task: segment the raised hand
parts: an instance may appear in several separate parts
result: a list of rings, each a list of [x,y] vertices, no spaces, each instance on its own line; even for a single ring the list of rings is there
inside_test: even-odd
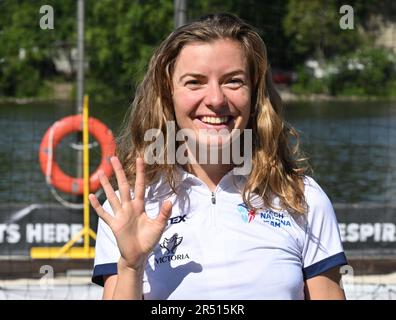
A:
[[[111,162],[114,169],[118,184],[118,188],[120,193],[120,200],[117,196],[107,178],[103,173],[99,173],[99,178],[108,200],[114,213],[114,216],[105,211],[98,201],[94,194],[89,194],[89,199],[92,206],[100,217],[108,224],[115,236],[118,247],[127,267],[135,270],[142,269],[148,256],[159,241],[171,214],[172,204],[169,200],[164,202],[156,219],[152,219],[147,216],[145,212],[144,198],[145,194],[145,184],[144,163],[142,158],[137,158],[136,163],[136,177],[134,193],[134,198],[131,199],[130,187],[121,164],[117,157],[112,157]]]

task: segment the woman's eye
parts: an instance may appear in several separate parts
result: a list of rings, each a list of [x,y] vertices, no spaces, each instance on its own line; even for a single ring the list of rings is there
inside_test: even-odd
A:
[[[229,80],[228,80],[227,84],[232,87],[236,87],[235,88],[242,86],[244,83],[242,79],[237,78],[233,78]]]
[[[200,84],[201,83],[197,80],[190,80],[186,81],[185,85],[188,86],[196,86]]]

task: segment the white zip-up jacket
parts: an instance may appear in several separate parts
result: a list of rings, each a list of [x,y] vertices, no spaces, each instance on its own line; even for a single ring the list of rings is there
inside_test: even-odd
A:
[[[334,267],[347,264],[334,211],[329,199],[317,183],[310,177],[305,178],[305,195],[308,206],[307,215],[292,215],[283,210],[261,209],[251,213],[243,203],[241,193],[246,177],[233,175],[232,170],[221,179],[213,194],[204,183],[195,176],[181,170],[182,174],[177,196],[170,194],[170,188],[161,181],[146,188],[146,213],[153,218],[157,215],[163,201],[169,199],[173,202],[172,215],[158,245],[154,249],[147,262],[143,280],[144,299],[239,299],[304,299],[304,280],[318,275]],[[103,276],[117,274],[117,265],[120,255],[114,235],[105,222],[99,219],[96,246],[95,266],[92,281],[103,286]],[[102,207],[112,215],[112,210],[107,200]],[[251,201],[256,205],[261,201],[257,197]]]

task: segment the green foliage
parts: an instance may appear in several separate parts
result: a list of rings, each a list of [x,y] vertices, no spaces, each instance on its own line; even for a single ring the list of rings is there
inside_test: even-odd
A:
[[[188,3],[188,14],[189,20],[193,20],[210,13],[229,12],[237,15],[241,18],[255,27],[263,39],[267,47],[268,55],[271,65],[280,66],[286,68],[290,68],[296,64],[303,61],[304,57],[290,46],[291,38],[285,34],[282,21],[287,12],[287,1],[283,0],[273,0],[269,1],[255,0],[206,0],[194,1],[190,0]]]
[[[85,0],[85,57],[89,64],[86,75],[87,83],[87,91],[95,97],[116,97],[121,94],[128,96],[132,94],[137,83],[142,77],[153,49],[173,29],[173,1],[165,0],[150,0],[144,1],[132,0]],[[0,96],[37,96],[42,91],[40,87],[44,85],[44,79],[50,79],[57,76],[52,62],[61,49],[69,55],[69,63],[74,63],[70,53],[72,49],[76,47],[76,33],[77,27],[76,12],[77,8],[76,1],[50,0],[44,2],[36,0],[9,0],[0,2],[0,33],[1,37],[0,56]],[[39,13],[40,7],[45,4],[50,5],[54,8],[54,30],[42,30],[39,26],[39,21],[43,14]],[[23,59],[18,56],[21,49],[26,53]],[[74,70],[71,78],[74,80]],[[70,80],[66,75],[65,80]]]
[[[369,40],[364,38],[359,30],[361,22],[358,14],[354,14],[354,30],[342,30],[338,24],[342,15],[339,12],[342,3],[338,1],[306,0],[288,0],[287,13],[284,17],[283,24],[286,35],[290,36],[292,40],[292,45],[296,52],[313,55],[317,60],[322,61],[337,54],[342,54],[353,50]]]
[[[322,93],[329,94],[336,96],[395,96],[396,90],[396,55],[389,50],[382,48],[375,48],[365,47],[354,52],[341,55],[329,60],[323,67],[326,74],[323,78],[315,78],[312,72],[309,72],[307,68],[301,67],[298,70],[298,81],[293,86],[293,91],[298,94]]]
[[[71,15],[72,7],[69,2],[48,0],[44,4],[53,5],[55,9],[55,29],[51,30],[42,30],[39,26],[39,22],[42,15],[38,12],[43,4],[42,1],[19,1],[9,0],[0,2],[0,33],[1,37],[0,56],[0,96],[11,96],[22,97],[39,95],[42,90],[44,78],[50,78],[55,75],[52,60],[56,47],[54,46],[55,42],[61,45],[67,39],[71,42],[71,36],[74,30],[69,28],[74,18],[74,9]],[[62,21],[63,27],[57,25],[57,21]]]
[[[187,13],[189,21],[210,13],[227,12],[236,14],[256,27],[267,45],[269,60],[272,66],[290,69],[294,69],[309,57],[315,57],[321,61],[336,64],[343,71],[331,78],[317,80],[303,68],[299,68],[299,82],[292,87],[295,92],[304,92],[343,94],[388,94],[395,91],[395,82],[386,57],[377,52],[366,52],[355,58],[370,60],[367,55],[378,61],[375,68],[367,67],[364,74],[345,68],[346,59],[353,59],[353,53],[364,47],[373,39],[363,37],[360,31],[366,28],[371,14],[388,15],[386,8],[392,2],[385,0],[379,4],[374,0],[349,0],[355,11],[355,31],[341,30],[339,26],[339,7],[344,3],[340,0],[275,0],[271,1],[251,0],[189,0]],[[85,0],[85,58],[87,62],[85,89],[95,100],[105,100],[131,98],[137,85],[145,73],[147,65],[155,47],[173,30],[173,0]],[[77,47],[76,1],[52,0],[0,0],[0,96],[49,96],[49,81],[75,81],[75,70],[70,74],[56,74],[53,60],[63,52],[71,65],[75,63],[71,51]],[[39,23],[42,14],[38,11],[43,4],[51,5],[54,9],[54,30],[40,30]],[[341,59],[334,58],[341,53]]]
[[[298,81],[292,85],[292,92],[298,94],[324,94],[328,92],[327,85],[325,79],[318,79],[314,77],[313,73],[308,71],[307,69],[302,66],[299,66],[297,72],[297,77]]]
[[[358,95],[385,96],[390,95],[392,91],[391,87],[396,79],[396,57],[394,53],[382,48],[372,48],[368,47],[346,55],[337,58],[333,63],[338,70],[338,72],[331,75],[328,80],[330,93],[336,95]]]
[[[152,0],[148,1],[111,1],[107,0],[97,1],[91,0],[89,8],[90,12],[86,30],[87,52],[90,67],[88,75],[89,80],[99,80],[101,84],[92,86],[90,88],[110,86],[108,95],[132,95],[137,84],[143,76],[150,57],[154,49],[165,36],[173,30],[173,2],[165,0],[159,1]]]

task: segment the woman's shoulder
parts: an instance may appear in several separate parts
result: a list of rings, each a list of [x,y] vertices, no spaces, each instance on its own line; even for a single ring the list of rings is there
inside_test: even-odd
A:
[[[309,211],[312,211],[316,209],[322,209],[319,211],[333,210],[333,208],[330,199],[322,188],[315,180],[315,179],[309,176],[304,176],[304,193],[306,202],[308,206]]]
[[[320,185],[319,184],[313,177],[306,175],[303,177],[304,187],[305,185],[305,190],[309,192],[317,192],[321,193],[324,192]]]

